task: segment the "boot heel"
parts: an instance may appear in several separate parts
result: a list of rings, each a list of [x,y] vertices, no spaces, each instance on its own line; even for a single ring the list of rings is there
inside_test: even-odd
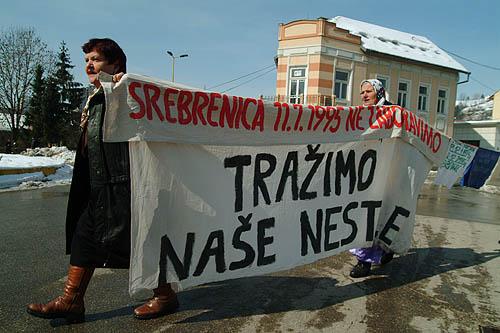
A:
[[[83,313],[70,313],[66,315],[66,321],[69,323],[81,323],[85,321],[85,314]]]

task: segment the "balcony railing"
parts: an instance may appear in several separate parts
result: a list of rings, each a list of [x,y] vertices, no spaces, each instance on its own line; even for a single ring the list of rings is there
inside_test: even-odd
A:
[[[265,96],[261,95],[259,98],[266,101],[275,102],[284,102],[292,104],[307,104],[327,106],[334,106],[336,101],[335,95],[326,95],[318,94],[316,95],[306,95],[293,96],[285,95]]]

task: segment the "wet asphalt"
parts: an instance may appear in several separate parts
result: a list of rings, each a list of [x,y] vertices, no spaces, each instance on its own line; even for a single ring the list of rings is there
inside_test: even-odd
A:
[[[443,186],[438,186],[427,183],[423,185],[417,204],[417,214],[428,216],[438,217],[471,221],[483,223],[488,223],[500,225],[500,194],[498,194],[477,190],[472,188],[456,186],[449,189]]]
[[[69,186],[59,186],[42,189],[0,193],[0,332],[305,332],[460,332],[479,332],[479,326],[500,328],[500,196],[465,188],[446,189],[426,184],[419,198],[413,248],[405,256],[397,257],[387,266],[374,268],[372,276],[362,279],[351,279],[348,274],[354,262],[351,256],[345,253],[287,271],[267,275],[213,283],[179,292],[180,309],[176,314],[149,321],[139,321],[132,318],[133,308],[142,302],[128,296],[128,270],[98,270],[90,283],[86,298],[86,323],[69,325],[63,320],[49,320],[32,317],[25,312],[26,304],[34,301],[44,302],[58,295],[64,284],[69,259],[64,253],[64,221]]]

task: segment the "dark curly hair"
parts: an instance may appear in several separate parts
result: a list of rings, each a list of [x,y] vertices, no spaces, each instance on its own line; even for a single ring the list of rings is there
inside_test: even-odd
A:
[[[110,64],[117,63],[119,68],[117,73],[121,72],[126,73],[126,56],[122,49],[116,42],[111,39],[107,38],[94,38],[90,40],[81,46],[84,53],[89,53],[95,50],[103,55]]]

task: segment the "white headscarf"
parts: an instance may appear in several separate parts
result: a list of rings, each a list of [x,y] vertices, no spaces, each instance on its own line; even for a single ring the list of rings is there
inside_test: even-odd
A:
[[[361,82],[360,86],[361,88],[364,83],[369,83],[375,89],[377,101],[376,105],[378,106],[380,105],[384,105],[385,102],[388,101],[388,95],[383,86],[382,82],[377,79],[366,79]]]

